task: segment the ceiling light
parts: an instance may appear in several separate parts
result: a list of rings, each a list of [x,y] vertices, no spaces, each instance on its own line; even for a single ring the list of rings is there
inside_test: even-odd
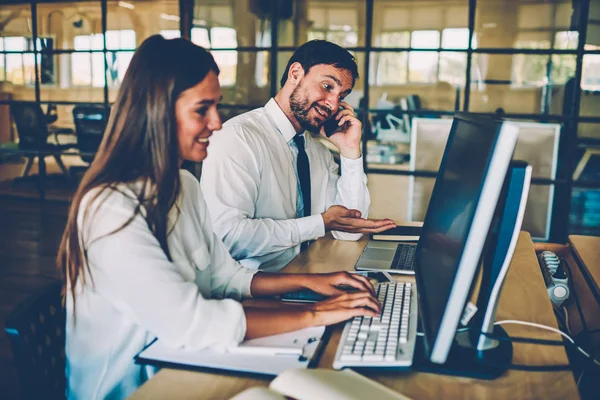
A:
[[[129,9],[134,9],[135,7],[134,5],[128,2],[123,1],[119,1],[118,4],[118,6]]]
[[[162,13],[160,14],[160,18],[167,20],[174,21],[180,21],[180,17],[179,16]]]

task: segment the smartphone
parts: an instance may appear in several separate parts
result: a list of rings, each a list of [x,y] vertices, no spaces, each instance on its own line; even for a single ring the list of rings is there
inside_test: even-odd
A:
[[[323,125],[326,136],[329,137],[331,136],[338,131],[343,130],[344,130],[345,126],[344,125],[340,126],[337,125],[339,121],[335,118],[337,114],[337,112],[327,120],[325,121]],[[340,107],[338,111],[338,112],[344,108]]]
[[[354,273],[364,276],[373,281],[375,281],[378,283],[392,282],[393,280],[392,276],[387,272],[385,271],[354,271]]]
[[[299,291],[286,293],[281,295],[280,298],[281,301],[292,302],[308,303],[312,303],[324,300],[328,297],[323,295],[322,295],[313,291],[309,289],[304,289]]]

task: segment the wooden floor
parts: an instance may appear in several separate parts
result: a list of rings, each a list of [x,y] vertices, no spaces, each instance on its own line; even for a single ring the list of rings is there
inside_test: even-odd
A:
[[[55,266],[55,259],[58,245],[66,220],[68,204],[46,201],[43,206],[37,201],[18,199],[0,196],[0,319],[2,326],[0,337],[0,399],[20,399],[19,385],[8,340],[4,330],[4,322],[12,309],[21,301],[49,282],[60,278]]]

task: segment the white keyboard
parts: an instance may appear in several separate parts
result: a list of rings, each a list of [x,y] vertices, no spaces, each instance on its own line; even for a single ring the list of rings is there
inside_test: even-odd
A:
[[[400,282],[390,282],[388,283],[380,283],[376,288],[378,298],[382,305],[382,314],[377,317],[355,317],[345,325],[337,350],[332,368],[339,369],[346,367],[407,367],[412,365],[413,356],[416,339],[416,329],[418,314],[416,296],[416,284]]]

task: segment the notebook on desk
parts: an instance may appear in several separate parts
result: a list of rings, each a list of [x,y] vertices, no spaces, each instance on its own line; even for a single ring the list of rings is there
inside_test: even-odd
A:
[[[275,376],[287,370],[298,368],[307,368],[312,360],[316,360],[317,352],[326,327],[313,327],[287,333],[241,342],[239,346],[223,349],[207,349],[196,351],[170,348],[157,339],[141,351],[135,358],[135,362],[139,364],[147,364],[159,367],[166,367],[178,369],[205,370],[222,370]]]

